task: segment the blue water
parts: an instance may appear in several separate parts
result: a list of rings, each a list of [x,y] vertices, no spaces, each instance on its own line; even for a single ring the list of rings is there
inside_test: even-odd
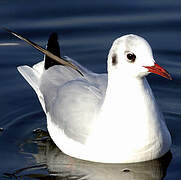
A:
[[[177,0],[160,0],[154,1],[142,0],[132,1],[124,0],[120,1],[116,0],[109,1],[103,0],[95,1],[75,0],[64,1],[56,0],[52,1],[44,0],[35,1],[35,0],[28,1],[22,0],[17,1],[3,0],[0,3],[0,26],[10,28],[41,45],[45,46],[50,32],[58,32],[61,48],[61,54],[71,57],[83,65],[92,70],[99,73],[106,72],[106,60],[109,49],[113,40],[118,37],[125,34],[132,33],[142,36],[148,40],[153,49],[155,60],[172,74],[173,80],[171,81],[155,75],[149,75],[148,79],[162,111],[172,135],[173,143],[171,150],[173,157],[169,165],[164,179],[169,180],[173,180],[180,179],[181,173],[181,145],[180,141],[181,135],[181,128],[180,124],[181,112],[181,28],[181,1]],[[43,58],[42,54],[38,52],[23,42],[17,39],[0,28],[0,128],[4,128],[0,131],[0,179],[16,179],[16,176],[23,179],[47,179],[53,170],[48,165],[48,161],[45,156],[45,149],[47,140],[39,138],[37,142],[37,137],[33,131],[34,129],[39,128],[46,130],[46,119],[34,92],[17,71],[16,66],[27,64],[31,66],[39,61]],[[108,179],[109,171],[103,166],[100,171],[104,172],[104,167],[106,172],[93,179]],[[149,178],[156,171],[148,165],[148,170],[150,173]],[[74,176],[78,179],[84,175],[85,171],[78,170],[82,173]],[[86,172],[89,173],[89,167],[92,173],[96,167],[83,165],[88,167]],[[65,177],[65,168],[58,174]],[[43,163],[47,165],[44,167],[35,167]],[[26,169],[16,173],[16,170],[28,167]],[[141,169],[139,172],[144,174],[145,170]],[[77,167],[81,167],[79,161]],[[156,176],[161,179],[164,176]],[[7,46],[2,43],[9,43]],[[142,179],[149,179],[143,176]],[[66,158],[59,159],[61,165],[61,160]],[[142,166],[138,163],[137,167]]]

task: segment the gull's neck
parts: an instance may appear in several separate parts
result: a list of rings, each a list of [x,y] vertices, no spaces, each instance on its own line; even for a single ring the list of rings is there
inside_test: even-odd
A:
[[[117,94],[125,93],[129,95],[134,94],[134,91],[140,90],[140,88],[144,88],[142,87],[149,88],[150,90],[150,86],[149,86],[145,77],[138,77],[126,76],[125,74],[121,73],[109,73],[108,78],[108,80],[107,93],[105,94],[109,95],[109,93],[119,93]]]
[[[146,116],[147,117],[153,117],[157,110],[156,105],[155,99],[152,93],[152,91],[147,81],[143,76],[143,78],[139,77],[138,78],[130,76],[126,76],[126,78],[124,74],[109,73],[108,80],[108,84],[106,93],[102,109],[103,114],[107,114],[105,112],[109,112],[109,114],[111,113],[115,117],[119,117],[121,112],[122,116],[120,117],[125,117],[129,120],[126,121],[132,120],[132,118],[137,116],[140,117]],[[129,115],[131,111],[132,115]],[[146,119],[148,118],[144,118],[142,119]]]

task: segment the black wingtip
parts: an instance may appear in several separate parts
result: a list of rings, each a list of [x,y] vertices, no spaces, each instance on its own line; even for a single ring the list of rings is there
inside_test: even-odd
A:
[[[47,50],[54,54],[55,55],[59,57],[60,57],[60,47],[58,41],[58,37],[57,33],[53,32],[49,37],[47,46]],[[46,70],[51,67],[55,65],[63,65],[59,63],[58,62],[51,58],[46,55],[45,56],[45,68]]]
[[[58,36],[56,32],[52,32],[54,33],[51,33],[49,37],[49,41],[58,41]]]
[[[65,60],[60,57],[60,50],[59,46],[58,39],[57,35],[52,35],[50,39],[50,43],[48,43],[50,51],[49,51],[47,46],[47,50],[38,45],[30,40],[26,38],[24,38],[24,37],[9,29],[4,27],[1,28],[8,32],[20,39],[24,41],[36,49],[44,54],[52,60],[50,61],[46,61],[50,64],[47,65],[48,68],[55,65],[55,64],[59,65],[63,65],[68,66],[75,70],[83,76],[84,76],[82,72],[73,64]],[[55,48],[57,52],[54,52],[54,49],[52,45],[50,44],[55,44],[56,48]],[[52,43],[52,38],[53,40],[55,43]],[[53,50],[51,50],[52,48]],[[50,52],[51,51],[53,52]],[[55,55],[56,54],[58,55]]]

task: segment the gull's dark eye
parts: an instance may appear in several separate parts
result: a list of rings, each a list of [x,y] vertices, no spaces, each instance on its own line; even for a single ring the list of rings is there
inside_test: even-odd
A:
[[[131,62],[135,62],[136,56],[134,53],[128,53],[127,56],[128,61]]]

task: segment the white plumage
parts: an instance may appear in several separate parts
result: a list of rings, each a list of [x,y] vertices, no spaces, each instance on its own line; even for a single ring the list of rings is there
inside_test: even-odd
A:
[[[145,77],[151,72],[155,73],[170,79],[170,75],[162,68],[156,64],[153,58],[151,47],[143,38],[135,35],[126,35],[114,41],[108,56],[108,74],[96,74],[86,69],[73,60],[67,58],[68,61],[75,65],[82,72],[84,76],[70,67],[58,65],[55,65],[44,71],[44,61],[37,64],[32,67],[24,66],[17,67],[19,71],[36,92],[47,117],[47,125],[50,136],[58,147],[65,153],[71,156],[82,159],[92,161],[108,163],[127,163],[144,161],[159,158],[169,151],[171,144],[171,138],[163,117],[157,105],[151,89]]]

